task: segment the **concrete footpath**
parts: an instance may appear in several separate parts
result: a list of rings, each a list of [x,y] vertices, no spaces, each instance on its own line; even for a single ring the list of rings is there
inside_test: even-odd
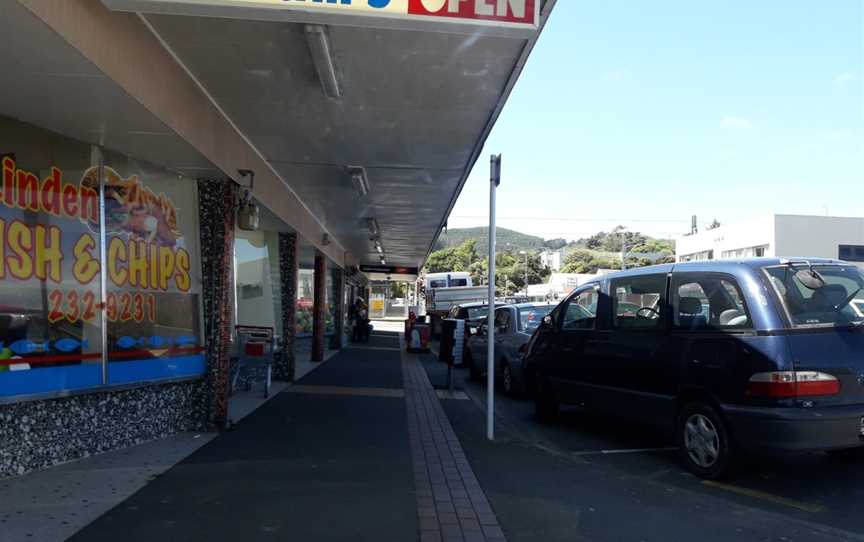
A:
[[[204,444],[187,448],[193,453],[169,469],[150,477],[149,482],[73,535],[70,541],[142,541],[293,540],[458,541],[504,540],[504,534],[419,360],[402,352],[398,333],[376,331],[369,343],[348,347],[237,423],[233,431],[199,438]],[[6,530],[2,542],[63,539],[18,532],[19,537],[10,539]],[[37,474],[51,479],[51,469]],[[26,475],[17,482],[27,484]]]

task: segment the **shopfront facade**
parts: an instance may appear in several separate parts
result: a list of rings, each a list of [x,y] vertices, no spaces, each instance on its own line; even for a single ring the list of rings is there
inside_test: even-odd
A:
[[[2,193],[0,209],[0,477],[185,430],[205,428],[209,406],[203,384],[206,371],[202,310],[202,280],[198,182],[98,146],[86,144],[10,118],[0,118],[0,151],[2,163]]]
[[[441,7],[416,11],[333,9],[334,3],[225,0],[164,2],[113,0],[14,0],[0,5],[0,184],[0,478],[190,430],[219,430],[228,420],[235,325],[272,328],[280,346],[274,360],[274,377],[291,381],[298,355],[317,363],[351,336],[350,307],[358,296],[370,303],[369,280],[390,280],[361,271],[365,263],[416,271],[428,254],[526,60],[554,1],[514,0],[493,15]],[[235,218],[241,200],[256,202],[262,217],[259,229],[241,230]]]

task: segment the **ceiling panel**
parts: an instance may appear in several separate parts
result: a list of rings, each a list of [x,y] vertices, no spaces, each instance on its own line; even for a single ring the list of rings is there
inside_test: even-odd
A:
[[[522,40],[454,34],[344,27],[328,28],[333,53],[343,84],[344,98],[332,101],[323,96],[301,24],[153,15],[147,19],[222,108],[334,236],[362,262],[377,263],[378,256],[366,230],[365,218],[377,218],[388,263],[415,266],[422,262],[456,192],[469,161],[526,43]],[[365,166],[372,190],[368,198],[359,198],[351,187],[346,166]]]
[[[130,155],[192,175],[216,175],[216,169],[189,145],[166,127],[98,70],[78,52],[17,2],[0,2],[0,62],[3,66],[3,83],[0,87],[0,102],[3,114],[93,144],[99,144]],[[75,114],[70,114],[70,107],[75,107]]]

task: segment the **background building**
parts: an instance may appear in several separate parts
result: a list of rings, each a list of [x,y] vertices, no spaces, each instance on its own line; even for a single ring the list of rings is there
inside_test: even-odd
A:
[[[559,272],[566,258],[566,250],[562,248],[557,250],[544,250],[539,256],[542,264],[550,269],[554,272]]]
[[[814,257],[831,258],[864,263],[864,217],[840,217],[770,214],[741,222],[725,225],[677,239],[676,260],[680,262],[717,259],[728,259],[752,257]]]

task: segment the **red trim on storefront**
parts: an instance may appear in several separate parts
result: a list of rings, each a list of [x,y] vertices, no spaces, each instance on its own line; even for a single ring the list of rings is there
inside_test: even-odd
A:
[[[23,363],[32,364],[51,363],[81,361],[101,359],[101,353],[93,353],[91,354],[79,354],[59,355],[9,359],[0,360],[0,365],[11,365]],[[128,359],[152,357],[155,359],[159,357],[153,355],[153,351],[141,350],[133,351],[113,352],[109,354],[109,360],[116,359]],[[198,354],[204,351],[204,347],[199,347],[180,349],[170,349],[164,352],[170,355],[189,355]]]

